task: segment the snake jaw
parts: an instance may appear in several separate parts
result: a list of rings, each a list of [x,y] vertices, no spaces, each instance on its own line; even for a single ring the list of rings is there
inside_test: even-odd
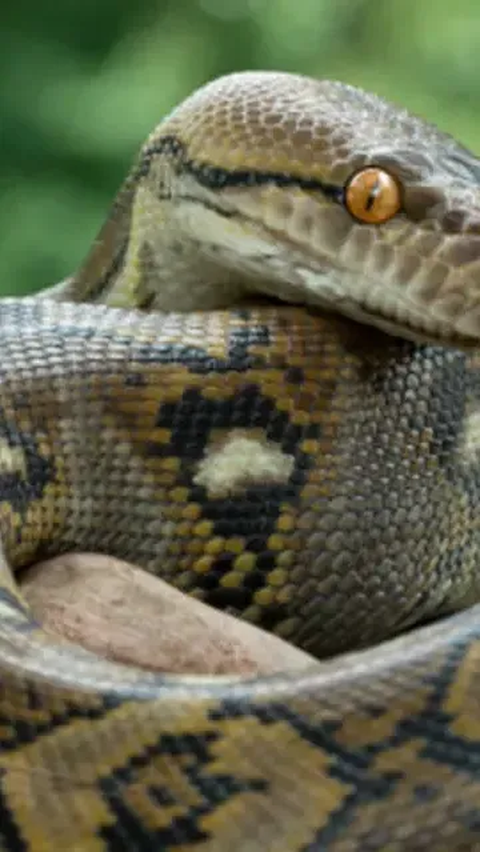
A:
[[[199,252],[216,267],[224,269],[224,281],[233,276],[223,292],[226,300],[230,292],[231,304],[244,292],[254,292],[297,304],[303,304],[340,313],[389,333],[419,342],[440,343],[462,348],[476,347],[479,323],[478,313],[466,307],[466,300],[462,287],[449,285],[455,250],[462,256],[458,241],[468,245],[468,237],[464,234],[447,237],[438,230],[425,230],[404,219],[384,226],[382,233],[373,226],[358,225],[339,207],[332,207],[299,190],[287,198],[274,187],[264,190],[224,192],[220,201],[212,196],[204,209],[193,204],[180,216],[178,223],[187,241],[192,240]],[[468,256],[468,247],[462,253]]]

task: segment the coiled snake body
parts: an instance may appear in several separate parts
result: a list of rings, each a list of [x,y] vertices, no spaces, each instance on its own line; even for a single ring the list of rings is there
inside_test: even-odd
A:
[[[475,348],[480,336],[480,166],[472,154],[425,122],[353,88],[282,74],[248,73],[223,78],[198,91],[167,118],[147,141],[86,262],[76,275],[34,299],[1,301],[0,517],[4,554],[0,595],[0,848],[11,850],[269,850],[275,852],[480,849],[480,605],[478,510],[480,491],[480,370]],[[33,619],[8,572],[49,554],[75,549],[102,550],[137,562],[204,600],[250,619],[326,659],[308,674],[251,679],[169,677],[116,665],[67,643],[57,644]]]

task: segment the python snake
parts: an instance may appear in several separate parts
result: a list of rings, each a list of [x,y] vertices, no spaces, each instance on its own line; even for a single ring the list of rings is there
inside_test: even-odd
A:
[[[34,298],[1,300],[0,526],[4,552],[0,595],[0,848],[16,852],[54,850],[235,850],[281,852],[480,849],[480,582],[479,575],[480,425],[480,162],[453,139],[405,111],[349,86],[272,72],[229,75],[200,89],[165,119],[146,142],[89,255],[77,274]],[[209,603],[245,617],[324,659],[305,674],[284,673],[263,678],[168,676],[116,664],[48,635],[33,618],[10,573],[45,556],[72,550],[103,551],[135,562]]]

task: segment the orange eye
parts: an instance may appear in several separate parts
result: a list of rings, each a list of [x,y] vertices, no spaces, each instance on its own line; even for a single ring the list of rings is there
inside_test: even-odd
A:
[[[345,188],[345,205],[352,216],[362,223],[375,224],[381,224],[387,221],[397,214],[402,206],[402,199],[401,188],[397,180],[390,174],[381,168],[372,166],[357,172],[350,178]]]

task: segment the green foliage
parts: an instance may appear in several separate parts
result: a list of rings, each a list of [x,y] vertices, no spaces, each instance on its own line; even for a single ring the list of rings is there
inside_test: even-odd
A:
[[[1,295],[31,292],[64,277],[80,262],[104,217],[113,196],[140,142],[162,115],[198,85],[219,74],[246,68],[277,68],[344,80],[369,88],[433,120],[475,150],[480,143],[480,119],[478,115],[478,55],[480,43],[480,15],[478,0],[325,0],[81,0],[20,0],[3,4],[0,38],[0,226],[3,239],[0,255]]]

